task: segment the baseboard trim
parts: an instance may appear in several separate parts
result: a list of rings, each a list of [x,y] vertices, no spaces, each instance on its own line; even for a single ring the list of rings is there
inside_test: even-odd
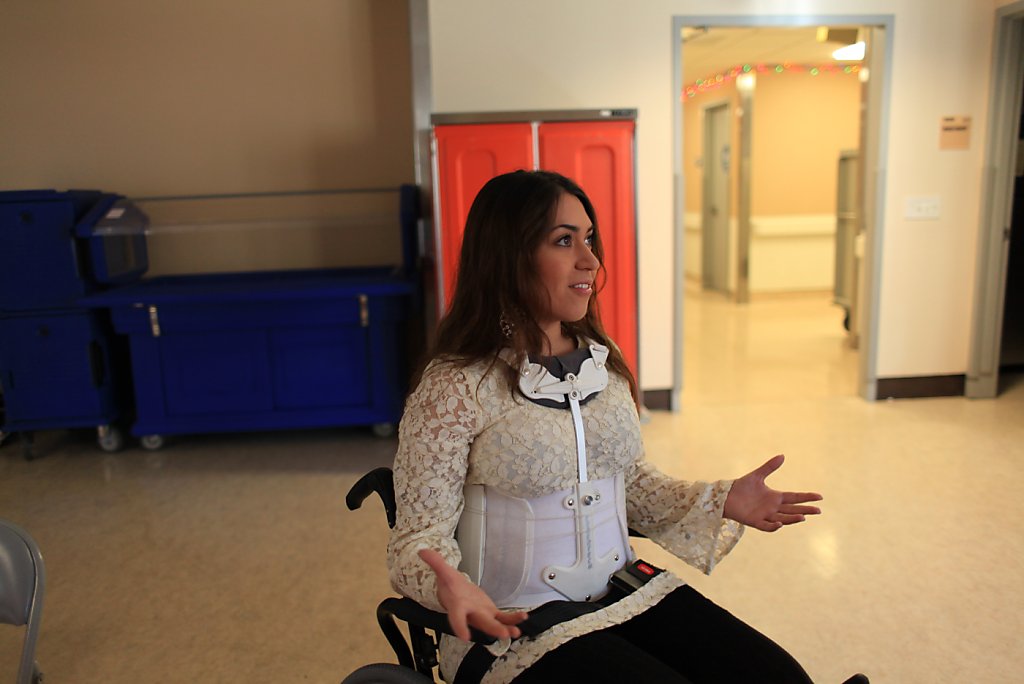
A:
[[[961,396],[965,394],[966,375],[962,374],[957,375],[925,376],[894,378],[878,378],[876,387],[877,399],[883,399],[924,398],[929,397]]]
[[[896,378],[878,378],[877,383],[876,395],[878,399],[893,399],[964,396],[965,392],[966,378],[964,374],[937,376],[920,376]],[[642,404],[650,410],[671,410],[671,400],[672,392],[669,388],[658,390],[642,390]]]
[[[671,389],[664,389],[662,390],[643,390],[642,395],[642,404],[651,410],[671,410]]]

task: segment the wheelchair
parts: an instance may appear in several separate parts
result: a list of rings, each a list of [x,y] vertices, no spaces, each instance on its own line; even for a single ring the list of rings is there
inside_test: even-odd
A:
[[[438,642],[442,634],[453,634],[445,615],[426,608],[406,597],[388,597],[379,604],[376,613],[378,624],[397,657],[398,663],[376,663],[363,666],[353,672],[343,680],[341,684],[429,684],[435,682],[434,669],[438,667]],[[364,501],[376,492],[384,506],[389,527],[394,527],[396,519],[396,506],[392,469],[381,467],[367,473],[354,484],[346,496],[346,504],[349,510],[359,509]],[[495,639],[472,629],[474,642],[492,643]],[[405,622],[408,634],[408,642],[402,632],[397,621]]]
[[[375,663],[360,667],[344,679],[341,684],[431,684],[435,682],[434,671],[438,666],[438,643],[442,634],[454,635],[445,614],[430,610],[407,597],[388,597],[379,604],[376,613],[378,624],[395,653],[399,664]],[[396,504],[392,469],[380,467],[366,474],[355,483],[346,496],[346,504],[349,510],[359,509],[364,501],[373,493],[378,494],[384,506],[389,527],[393,528],[396,521]],[[495,639],[471,627],[471,641],[486,644],[494,643]],[[862,674],[855,674],[842,684],[869,684],[868,678]],[[398,625],[398,621],[405,622],[409,636],[407,641]],[[643,538],[642,533],[629,529],[629,536]]]

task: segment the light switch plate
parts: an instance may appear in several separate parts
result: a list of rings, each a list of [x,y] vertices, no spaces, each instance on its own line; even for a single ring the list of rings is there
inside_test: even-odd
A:
[[[910,220],[935,220],[940,218],[941,214],[941,202],[939,196],[915,196],[905,198],[905,203],[904,218]]]

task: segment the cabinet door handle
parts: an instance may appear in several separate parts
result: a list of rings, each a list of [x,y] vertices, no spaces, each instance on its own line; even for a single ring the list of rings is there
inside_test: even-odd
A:
[[[363,327],[368,327],[369,325],[368,296],[363,293],[358,296],[360,312],[360,325]]]
[[[148,308],[149,320],[153,337],[160,337],[161,334],[157,307],[151,304]]]

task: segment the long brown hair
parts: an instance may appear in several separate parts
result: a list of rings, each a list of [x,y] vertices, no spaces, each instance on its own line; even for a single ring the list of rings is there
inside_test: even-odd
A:
[[[493,369],[502,348],[511,348],[515,358],[515,366],[504,365],[510,390],[514,393],[518,386],[518,368],[524,357],[543,354],[545,337],[530,312],[541,310],[545,293],[538,280],[534,260],[538,248],[549,232],[561,195],[568,193],[579,200],[593,225],[592,250],[600,265],[594,291],[599,292],[606,280],[601,235],[593,206],[582,189],[572,180],[554,172],[520,170],[495,177],[485,184],[472,203],[464,232],[455,289],[450,308],[440,324],[431,357],[440,357],[462,366],[488,359]],[[608,366],[628,381],[634,401],[638,403],[637,384],[620,351],[607,335],[601,323],[596,294],[590,298],[586,315],[579,321],[562,323],[562,329],[568,336],[583,336],[609,347]],[[512,332],[506,336],[501,323],[502,316]]]

